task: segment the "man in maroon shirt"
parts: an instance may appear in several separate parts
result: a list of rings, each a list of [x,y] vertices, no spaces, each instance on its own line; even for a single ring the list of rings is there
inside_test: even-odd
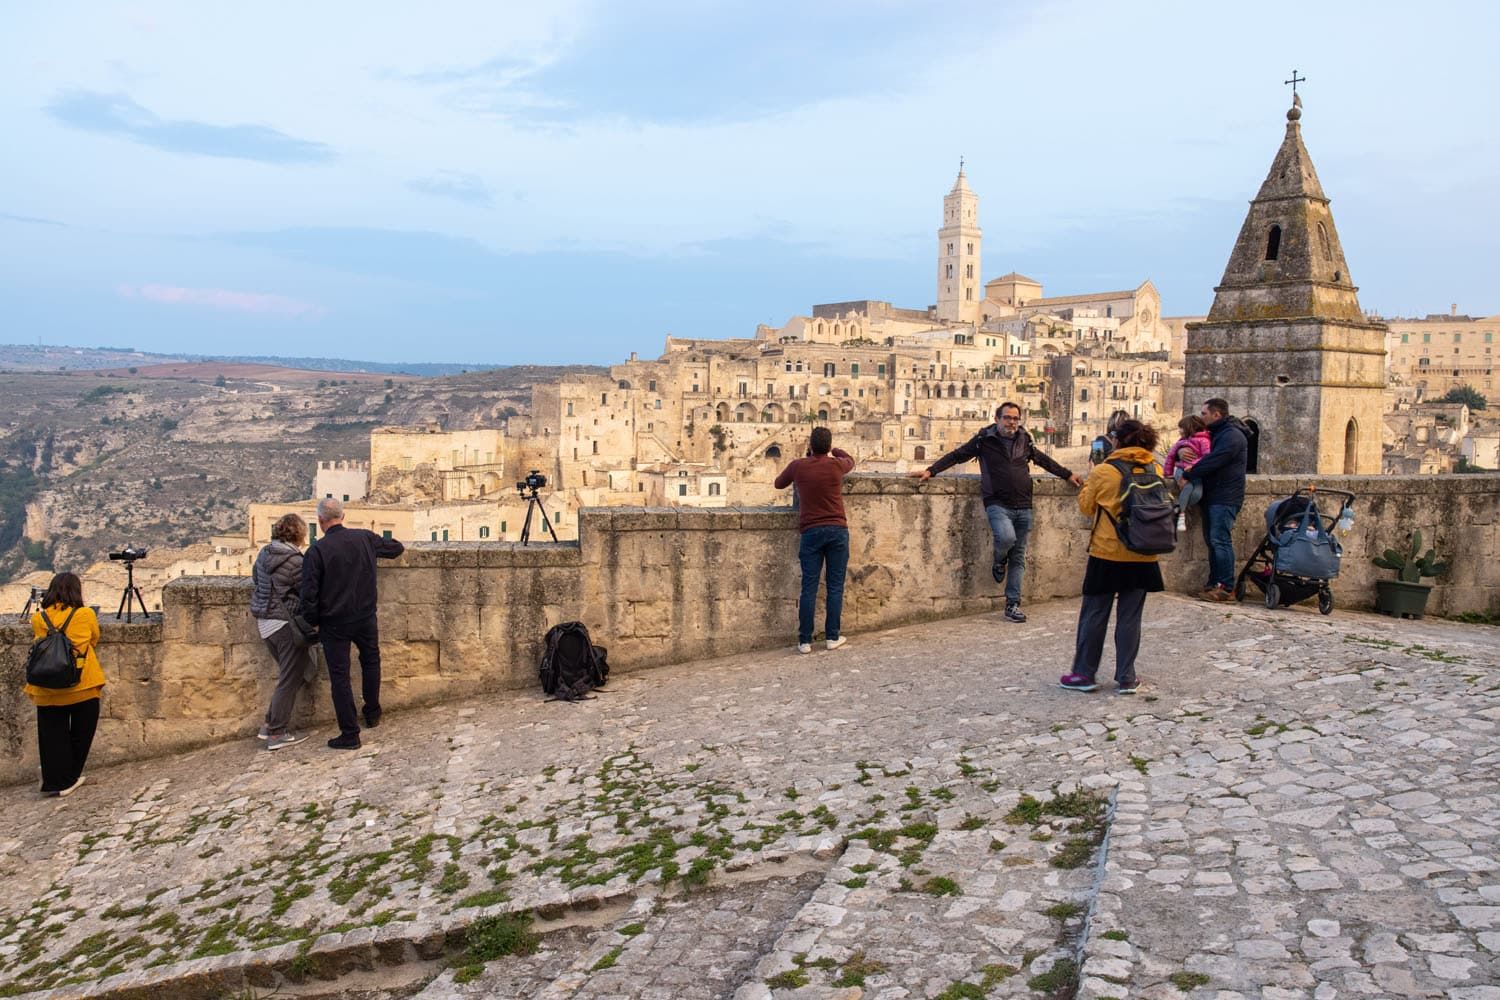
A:
[[[847,642],[840,629],[844,585],[849,555],[849,536],[842,496],[842,480],[854,467],[854,459],[842,450],[833,448],[831,431],[824,426],[812,430],[809,456],[791,462],[774,480],[777,490],[795,484],[799,499],[800,559],[802,574],[799,614],[798,651],[804,654],[811,653],[815,604],[819,578],[826,564],[826,607],[825,630],[827,650],[837,649]]]

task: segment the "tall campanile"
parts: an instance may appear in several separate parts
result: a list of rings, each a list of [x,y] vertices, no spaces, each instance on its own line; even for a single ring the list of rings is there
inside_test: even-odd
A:
[[[981,244],[982,233],[978,223],[978,197],[969,186],[961,163],[955,183],[943,202],[943,224],[938,233],[937,314],[940,319],[978,323],[982,297]]]
[[[1283,141],[1243,224],[1206,321],[1187,326],[1185,386],[1187,407],[1194,413],[1207,398],[1222,397],[1256,432],[1257,472],[1272,474],[1380,474],[1386,325],[1367,320],[1362,311],[1326,197],[1300,134],[1301,98],[1294,94]]]

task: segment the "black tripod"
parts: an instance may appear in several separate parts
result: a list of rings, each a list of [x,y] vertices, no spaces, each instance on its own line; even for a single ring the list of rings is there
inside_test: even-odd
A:
[[[34,607],[38,611],[43,610],[42,599],[44,595],[44,589],[32,585],[30,589],[30,594],[20,616],[23,620],[28,619]]]
[[[125,560],[127,571],[127,583],[122,594],[122,598],[116,616],[117,620],[123,616],[128,624],[132,621],[133,604],[138,601],[143,617],[150,618],[140,590],[133,582],[133,568],[134,560]]]
[[[538,490],[534,487],[528,492],[521,489],[521,497],[527,500],[528,505],[520,538],[522,546],[529,545],[530,534],[533,512],[539,513],[542,525],[554,543],[559,541],[542,503],[539,498]]]

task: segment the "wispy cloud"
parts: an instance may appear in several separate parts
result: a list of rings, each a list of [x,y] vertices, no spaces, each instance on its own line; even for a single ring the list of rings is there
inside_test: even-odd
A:
[[[477,206],[489,206],[493,200],[483,180],[476,175],[450,171],[440,171],[434,175],[409,181],[406,187],[418,192]]]
[[[0,212],[0,220],[24,224],[41,225],[66,228],[67,224],[59,221],[44,218]]]
[[[764,4],[683,5],[654,2],[601,8],[585,32],[526,58],[499,56],[464,66],[446,66],[401,76],[408,81],[444,89],[449,103],[460,110],[495,115],[530,124],[567,126],[594,119],[619,119],[677,125],[744,121],[828,101],[902,92],[933,69],[930,60],[911,56],[936,41],[958,50],[1023,21],[1037,0],[985,9],[963,4],[940,7],[909,0],[873,4],[839,0],[827,3],[775,5],[770,16]],[[770,19],[778,26],[773,33],[765,29]]]
[[[276,164],[299,164],[328,162],[336,158],[335,152],[325,144],[299,139],[263,125],[219,125],[189,120],[163,119],[124,94],[74,90],[58,94],[44,109],[49,115],[66,125],[87,131],[121,136],[146,146],[173,153],[237,159]]]
[[[208,288],[191,288],[153,284],[138,286],[123,284],[116,287],[119,295],[131,299],[139,299],[163,305],[185,305],[206,307],[225,311],[304,318],[317,318],[326,314],[326,310],[319,306],[281,295]]]

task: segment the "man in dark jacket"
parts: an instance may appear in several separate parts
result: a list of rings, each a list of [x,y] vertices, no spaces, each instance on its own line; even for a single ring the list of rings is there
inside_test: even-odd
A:
[[[395,558],[405,550],[401,543],[366,530],[344,528],[342,502],[330,497],[318,501],[317,516],[322,535],[307,551],[302,567],[301,598],[302,614],[309,623],[318,627],[330,679],[332,700],[341,734],[327,743],[332,749],[356,749],[361,746],[359,725],[350,683],[350,643],[359,650],[365,725],[372,729],[380,722],[380,655],[377,617],[376,558]]]
[[[1233,526],[1244,501],[1248,452],[1248,439],[1229,414],[1229,403],[1221,398],[1212,398],[1203,403],[1200,415],[1206,423],[1211,442],[1210,452],[1184,472],[1184,480],[1202,483],[1202,531],[1209,554],[1210,573],[1207,585],[1201,596],[1207,601],[1224,602],[1233,600],[1235,558],[1232,535]]]
[[[996,411],[996,423],[983,429],[966,443],[938,459],[928,467],[908,474],[923,481],[958,463],[979,458],[983,501],[994,541],[992,573],[996,582],[1005,584],[1005,618],[1021,623],[1027,619],[1020,606],[1027,543],[1033,524],[1033,487],[1030,468],[1032,463],[1080,488],[1083,479],[1035,448],[1030,436],[1021,426],[1022,413],[1018,404],[1006,401]]]

